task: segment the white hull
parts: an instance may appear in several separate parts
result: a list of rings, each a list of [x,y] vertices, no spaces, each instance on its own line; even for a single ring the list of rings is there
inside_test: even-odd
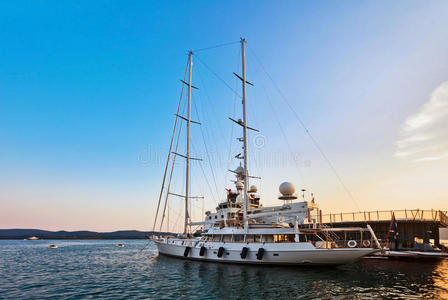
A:
[[[368,248],[352,248],[317,249],[308,243],[227,243],[217,242],[202,242],[194,241],[186,242],[181,242],[177,239],[169,239],[168,243],[164,240],[155,240],[159,254],[193,260],[248,264],[285,265],[336,265],[352,263],[367,255],[371,254],[379,250],[378,249]],[[249,248],[246,258],[241,258],[241,254],[243,247]],[[264,248],[262,259],[257,259],[257,254],[260,248]],[[218,258],[218,253],[221,246],[225,249],[222,256]],[[205,253],[200,257],[200,250],[203,245],[206,248]],[[185,256],[186,247],[190,247],[187,255]]]

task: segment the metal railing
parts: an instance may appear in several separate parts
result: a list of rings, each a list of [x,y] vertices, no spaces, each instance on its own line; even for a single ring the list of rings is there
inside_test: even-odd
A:
[[[448,226],[448,216],[447,218],[448,211],[443,211],[431,209],[432,210],[410,209],[405,209],[403,210],[383,210],[358,212],[327,214],[319,216],[319,223],[327,223],[350,222],[363,222],[382,221],[391,220],[393,213],[397,221],[429,221],[440,222],[444,226]]]

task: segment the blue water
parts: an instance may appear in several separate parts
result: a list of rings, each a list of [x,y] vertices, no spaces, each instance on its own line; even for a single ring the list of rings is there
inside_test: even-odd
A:
[[[281,299],[356,299],[373,298],[418,299],[427,298],[448,299],[448,260],[422,263],[389,261],[369,259],[348,266],[311,268],[248,266],[186,261],[178,259],[158,256],[156,248],[152,243],[144,250],[140,251],[148,242],[144,240],[132,241],[4,241],[0,242],[0,299],[89,299],[93,298],[110,299],[130,298],[135,299]],[[48,249],[49,244],[57,244],[59,249]],[[124,249],[116,247],[117,243],[125,243]]]

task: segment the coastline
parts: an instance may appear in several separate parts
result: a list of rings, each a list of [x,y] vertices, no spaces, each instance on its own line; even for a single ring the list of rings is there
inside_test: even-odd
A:
[[[0,229],[0,240],[23,240],[32,237],[37,237],[37,240],[104,240],[127,239],[132,240],[147,239],[147,236],[151,236],[155,233],[152,231],[124,230],[109,232],[81,231],[51,231],[36,229]],[[173,233],[162,232],[161,234],[166,235]]]

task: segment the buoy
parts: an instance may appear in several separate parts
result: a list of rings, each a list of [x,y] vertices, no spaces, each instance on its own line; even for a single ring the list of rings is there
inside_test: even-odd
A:
[[[187,257],[189,253],[190,249],[191,248],[187,246],[184,251],[184,257]]]
[[[200,253],[199,254],[200,256],[204,256],[204,255],[206,251],[206,247],[204,246],[203,245],[200,249]]]
[[[353,248],[357,246],[357,242],[355,240],[351,240],[347,242],[347,246],[351,248]]]
[[[369,247],[371,244],[369,240],[364,240],[362,243],[363,246],[365,247]]]

